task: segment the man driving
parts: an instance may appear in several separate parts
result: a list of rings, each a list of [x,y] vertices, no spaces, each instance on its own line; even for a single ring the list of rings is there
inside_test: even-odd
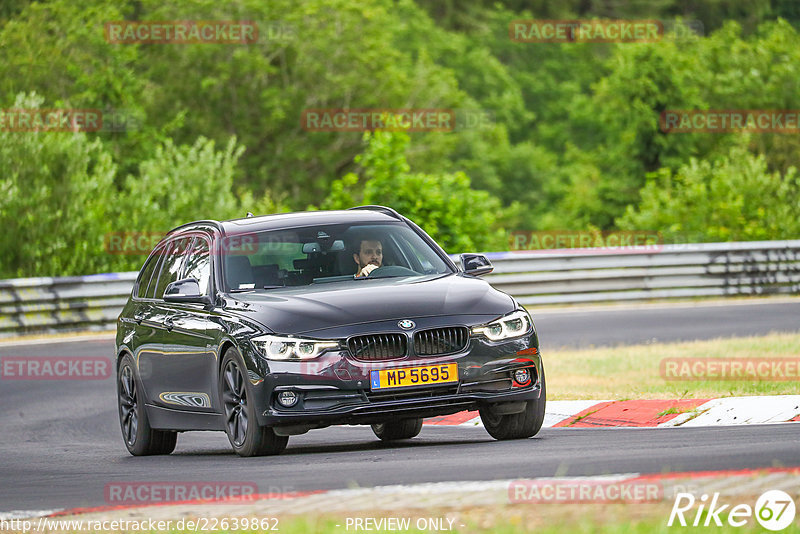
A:
[[[355,277],[363,277],[367,276],[374,270],[382,265],[383,254],[381,241],[373,237],[364,237],[359,242],[359,247],[353,255],[353,258],[358,267]]]

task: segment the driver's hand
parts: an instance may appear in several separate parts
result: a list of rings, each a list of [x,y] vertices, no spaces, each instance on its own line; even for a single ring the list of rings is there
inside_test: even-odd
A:
[[[369,264],[364,267],[361,270],[360,276],[364,277],[368,276],[371,272],[380,267],[374,264]]]

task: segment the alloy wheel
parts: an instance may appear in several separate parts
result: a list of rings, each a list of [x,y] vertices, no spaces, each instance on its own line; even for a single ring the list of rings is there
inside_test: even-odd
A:
[[[223,392],[223,402],[227,431],[232,440],[233,444],[237,447],[241,447],[245,442],[248,424],[247,407],[247,396],[244,382],[244,378],[237,364],[233,361],[229,361],[225,367],[224,371]]]
[[[123,369],[120,376],[119,391],[119,399],[121,424],[126,442],[130,445],[134,444],[136,440],[138,428],[138,408],[136,384],[131,367],[126,365]]]

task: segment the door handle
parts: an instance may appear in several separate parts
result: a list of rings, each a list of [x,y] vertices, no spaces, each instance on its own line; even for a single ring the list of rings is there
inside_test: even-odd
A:
[[[164,322],[164,325],[168,331],[172,330],[174,326],[173,320],[171,317],[167,317]]]
[[[138,324],[142,324],[141,323],[144,317],[144,314],[141,312],[135,312],[133,316],[134,321]]]

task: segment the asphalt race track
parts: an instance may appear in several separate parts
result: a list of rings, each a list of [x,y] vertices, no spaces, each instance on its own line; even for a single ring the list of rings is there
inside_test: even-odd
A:
[[[0,512],[14,510],[40,510],[105,505],[104,486],[110,482],[181,481],[224,481],[256,483],[260,493],[443,481],[508,479],[560,475],[591,475],[611,473],[654,473],[671,471],[736,469],[800,465],[800,427],[794,424],[736,427],[653,429],[544,429],[532,440],[496,442],[481,428],[424,426],[421,436],[403,444],[386,445],[378,441],[368,427],[329,428],[290,438],[288,449],[281,456],[244,459],[233,454],[224,433],[189,433],[180,435],[176,452],[167,457],[133,458],[124,448],[117,420],[114,379],[91,381],[0,381]],[[713,306],[565,312],[534,312],[545,359],[548,347],[603,345],[749,335],[800,330],[800,302]],[[99,340],[28,345],[0,345],[0,356],[113,356],[113,340]]]
[[[531,311],[540,339],[540,343],[545,359],[548,350],[564,347],[612,346],[648,343],[685,341],[711,339],[719,337],[737,337],[763,335],[773,332],[800,332],[800,299],[791,302],[771,303],[767,300],[757,304],[748,304],[744,301],[728,304],[718,302],[693,305],[680,305],[674,304],[661,307],[644,306],[617,310],[608,308],[601,311],[585,308],[581,311]]]

